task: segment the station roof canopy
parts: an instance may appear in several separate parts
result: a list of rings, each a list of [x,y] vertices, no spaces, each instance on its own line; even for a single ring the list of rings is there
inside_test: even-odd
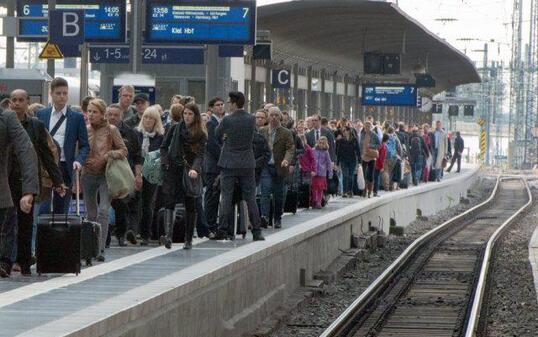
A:
[[[258,7],[258,30],[270,30],[274,48],[274,60],[282,59],[286,62],[310,65],[359,76],[365,81],[406,81],[414,84],[414,73],[423,68],[436,79],[436,87],[428,90],[433,94],[458,85],[480,82],[480,77],[472,61],[464,54],[431,32],[404,12],[395,4],[387,2],[362,0],[298,0]],[[364,52],[400,53],[402,74],[398,77],[369,77],[362,74]]]

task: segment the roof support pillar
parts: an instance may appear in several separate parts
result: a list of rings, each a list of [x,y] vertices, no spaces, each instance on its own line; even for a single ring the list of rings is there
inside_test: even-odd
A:
[[[307,90],[306,94],[307,100],[307,105],[308,107],[307,112],[309,116],[314,114],[314,105],[312,91],[312,66],[308,66],[307,71]]]
[[[272,86],[271,79],[272,65],[272,61],[268,60],[265,60],[264,63],[266,70],[265,82],[266,102],[263,103],[275,103],[274,90]]]
[[[362,119],[360,112],[360,106],[359,102],[360,96],[360,82],[358,76],[355,81],[355,89],[353,98],[352,102],[353,110],[353,117],[352,115],[353,120],[360,119]]]
[[[258,101],[258,96],[256,82],[256,62],[257,61],[252,58],[251,59],[251,64],[250,95],[250,110],[251,112],[255,112],[257,110],[256,105],[257,99]]]
[[[340,111],[337,111],[339,108],[338,100],[337,87],[338,76],[336,71],[335,71],[332,76],[333,80],[333,84],[332,103],[332,107],[330,113],[329,119],[331,119],[338,118],[339,112]]]
[[[304,110],[301,104],[299,104],[299,101],[298,96],[299,98],[298,89],[299,66],[296,62],[293,66],[293,95],[292,99],[293,107],[296,110],[297,114],[297,119],[304,119]]]

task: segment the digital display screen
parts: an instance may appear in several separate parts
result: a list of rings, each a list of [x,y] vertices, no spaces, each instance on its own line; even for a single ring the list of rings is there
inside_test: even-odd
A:
[[[126,4],[125,0],[108,0],[102,1],[94,0],[88,1],[78,0],[57,0],[56,10],[85,10],[85,40],[88,42],[121,42],[125,41]],[[23,1],[17,1],[17,16],[20,18],[18,39],[22,41],[42,41],[48,39],[48,5],[46,0],[27,0]]]
[[[206,1],[148,0],[146,11],[146,43],[165,43],[173,42],[199,44],[233,44],[237,45],[254,44],[256,32],[256,1],[244,0],[218,1]]]
[[[417,106],[417,88],[413,85],[401,85],[387,84],[373,85],[363,84],[362,101],[362,105],[392,106]]]

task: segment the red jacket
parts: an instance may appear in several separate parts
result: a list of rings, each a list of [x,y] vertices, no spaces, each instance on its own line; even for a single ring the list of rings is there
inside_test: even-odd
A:
[[[379,148],[379,155],[377,159],[376,158],[375,168],[376,170],[381,171],[384,167],[384,162],[386,157],[386,153],[387,149],[386,148],[386,144],[382,143]]]

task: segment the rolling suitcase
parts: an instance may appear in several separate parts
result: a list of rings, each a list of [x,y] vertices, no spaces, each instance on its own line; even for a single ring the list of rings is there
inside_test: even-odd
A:
[[[175,206],[174,217],[173,225],[172,242],[174,243],[185,243],[185,209],[182,203]]]
[[[297,188],[294,188],[291,184],[288,188],[286,195],[284,207],[284,212],[287,213],[291,213],[296,214],[298,208],[299,200],[298,192]]]
[[[92,260],[99,256],[100,250],[101,224],[100,223],[83,220],[81,228],[81,242],[80,246],[81,254],[81,259],[85,261],[87,267],[92,265]]]
[[[54,214],[53,209],[53,202],[54,198],[51,198],[51,214],[42,215],[38,217],[36,244],[36,268],[39,275],[47,273],[73,273],[77,275],[81,272],[81,235],[82,219],[80,215],[58,214]],[[76,178],[76,184],[79,185],[79,175],[77,171]],[[76,198],[78,202],[81,199],[78,192]]]

